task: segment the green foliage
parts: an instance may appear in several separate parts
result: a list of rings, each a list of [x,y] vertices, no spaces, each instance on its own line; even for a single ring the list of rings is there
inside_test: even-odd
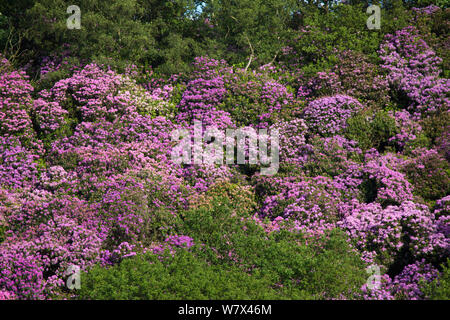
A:
[[[439,153],[431,153],[422,155],[414,161],[409,161],[404,167],[404,171],[414,187],[414,193],[420,196],[427,201],[434,201],[444,197],[450,193],[450,168],[449,164]]]
[[[347,121],[348,125],[345,136],[349,139],[357,141],[360,148],[364,150],[372,148],[376,148],[378,151],[383,152],[389,144],[389,138],[393,137],[398,131],[394,118],[389,115],[387,111],[379,111],[372,116],[365,112],[358,114]]]
[[[285,44],[286,40],[290,38],[292,31],[288,27],[291,21],[291,14],[300,8],[296,1],[264,0],[243,0],[239,1],[221,0],[219,1],[205,1],[204,15],[210,16],[213,27],[213,32],[218,39],[222,39],[220,44],[223,51],[223,57],[232,64],[245,62],[245,64],[255,62],[260,65],[270,62],[279,54],[281,49]]]
[[[209,258],[214,264],[237,265],[256,274],[262,274],[287,287],[294,294],[305,291],[318,297],[326,292],[327,296],[336,296],[341,287],[341,292],[347,292],[351,288],[356,290],[356,284],[362,277],[360,260],[350,252],[343,235],[338,232],[332,233],[329,238],[319,239],[316,245],[311,244],[306,245],[303,235],[286,231],[275,232],[268,235],[259,227],[250,222],[242,221],[239,217],[231,215],[231,209],[223,199],[217,198],[214,208],[210,210],[203,208],[185,213],[180,233],[191,235],[197,243],[202,243],[215,250],[207,252]],[[345,275],[348,279],[348,288],[338,275],[339,271],[328,262],[334,261],[333,265],[345,264],[351,272]],[[316,270],[317,273],[312,274],[307,270]]]
[[[203,207],[185,212],[178,226],[178,234],[189,234],[197,245],[188,251],[178,250],[172,255],[167,253],[159,258],[152,254],[141,255],[130,259],[125,259],[121,264],[108,269],[95,267],[82,278],[81,298],[96,299],[299,299],[353,297],[358,292],[366,277],[363,265],[359,257],[351,251],[343,233],[336,230],[315,242],[307,244],[301,234],[284,231],[267,234],[261,227],[233,215],[226,198],[216,198],[213,209]]]
[[[428,283],[423,286],[422,290],[427,298],[433,300],[450,300],[450,259],[447,259],[447,263],[442,265],[442,271],[439,277],[432,282]]]
[[[352,51],[365,54],[376,61],[377,57],[377,51],[385,33],[390,31],[391,27],[386,24],[389,21],[387,12],[383,10],[382,14],[383,22],[381,31],[369,30],[366,25],[367,17],[366,10],[367,6],[359,2],[358,4],[350,5],[338,5],[331,11],[325,13],[318,8],[312,7],[305,9],[302,15],[302,20],[296,41],[292,42],[292,46],[295,50],[295,55],[302,61],[302,69],[308,77],[319,71],[324,71],[334,66],[338,61],[336,53],[343,50],[352,50]],[[402,17],[398,16],[396,22]]]
[[[215,197],[226,197],[231,207],[234,208],[234,212],[239,216],[244,217],[251,217],[257,209],[257,206],[253,188],[249,186],[238,184],[240,183],[222,182],[218,182],[211,186],[207,191],[205,195],[199,195],[198,199],[194,199],[191,203],[191,208],[197,208],[201,206],[205,207],[212,208]]]
[[[2,49],[3,50],[7,43],[9,35],[9,31],[10,31],[8,18],[0,12],[0,49]]]
[[[156,299],[160,300],[167,299],[278,299],[276,290],[270,287],[270,281],[262,277],[258,278],[249,275],[235,267],[226,269],[218,266],[210,265],[205,261],[196,257],[194,253],[180,250],[172,257],[168,254],[161,260],[155,255],[147,254],[124,260],[120,265],[107,269],[95,267],[89,273],[82,276],[82,287],[78,296],[82,299],[121,300]]]
[[[159,0],[126,0],[122,1],[90,0],[81,0],[74,3],[81,8],[81,29],[69,30],[65,24],[70,15],[66,11],[71,2],[67,0],[29,0],[24,1],[5,1],[0,4],[0,45],[10,47],[8,52],[11,56],[20,48],[20,59],[23,64],[34,58],[38,64],[40,58],[61,52],[65,45],[69,46],[72,55],[84,62],[95,61],[113,66],[122,71],[130,62],[137,65],[150,65],[162,73],[183,73],[190,70],[189,64],[195,56],[209,55],[213,58],[223,58],[232,64],[254,67],[284,59],[282,50],[287,44],[295,49],[295,58],[306,75],[329,69],[337,62],[336,51],[344,49],[366,54],[373,60],[377,59],[377,50],[384,35],[406,26],[411,18],[402,1],[382,2],[382,30],[368,30],[366,26],[368,1],[355,1],[349,6],[336,1],[327,1],[323,7],[319,1],[271,0],[212,1],[178,0],[169,1]],[[441,16],[430,30],[439,38],[445,25]],[[437,52],[445,54],[444,46],[441,50]]]
[[[116,1],[96,0],[92,1],[82,0],[75,3],[81,10],[81,29],[68,29],[66,23],[71,14],[66,13],[67,8],[74,3],[70,1],[60,0],[41,0],[24,2],[19,1],[15,4],[1,5],[0,11],[6,15],[14,16],[13,27],[17,29],[17,34],[24,39],[22,49],[28,53],[21,58],[27,61],[35,55],[48,56],[60,52],[63,45],[68,45],[72,55],[84,61],[95,61],[113,66],[122,71],[129,63],[140,64],[150,63],[155,66],[160,66],[165,72],[178,72],[189,69],[188,62],[201,53],[199,49],[202,45],[201,39],[192,39],[196,22],[188,18],[192,13],[193,1],[185,0],[170,1],[152,0],[132,0]]]
[[[442,137],[446,128],[450,122],[450,113],[446,111],[435,114],[431,115],[421,121],[421,125],[424,131],[425,135],[429,138],[431,143],[434,144],[438,138]]]
[[[4,225],[0,225],[0,243],[4,241],[5,239],[5,232],[8,230],[6,226]]]

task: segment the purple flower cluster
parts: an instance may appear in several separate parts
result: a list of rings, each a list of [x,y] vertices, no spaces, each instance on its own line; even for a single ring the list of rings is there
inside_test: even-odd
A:
[[[194,244],[194,242],[192,238],[188,236],[184,236],[172,235],[174,236],[170,236],[164,241],[166,242],[170,245],[178,247],[184,247],[189,248],[193,246]]]
[[[267,197],[262,207],[260,216],[274,219],[278,217],[294,222],[294,228],[310,235],[321,235],[327,230],[333,229],[338,216],[338,209],[340,194],[338,190],[332,187],[332,181],[324,177],[317,177],[310,180],[297,182],[286,179],[272,181],[281,190],[277,194]]]
[[[433,254],[445,255],[449,242],[442,233],[438,232],[434,214],[425,206],[406,201],[399,206],[390,206],[383,208],[379,203],[362,204],[355,200],[343,209],[344,218],[338,222],[339,226],[345,229],[357,247],[363,254],[364,259],[369,263],[377,262],[389,267],[397,258],[410,259],[422,257]]]
[[[413,11],[419,14],[431,15],[436,12],[442,9],[438,6],[434,5],[429,5],[429,6],[421,8],[412,8]]]
[[[48,133],[56,130],[67,124],[65,118],[68,112],[59,106],[58,102],[47,102],[41,98],[34,101],[33,108],[34,118],[36,122],[39,127],[44,133]]]
[[[15,300],[16,298],[16,297],[13,293],[6,291],[2,290],[1,292],[0,290],[0,300]]]
[[[387,35],[379,51],[379,55],[383,62],[382,68],[386,70],[389,83],[393,88],[408,98],[408,110],[417,116],[436,112],[444,108],[448,108],[450,102],[448,95],[450,84],[449,80],[440,78],[440,65],[442,61],[421,37],[415,27],[410,26],[398,31],[393,35]]]
[[[405,174],[398,169],[403,162],[403,161],[392,154],[386,154],[388,155],[378,157],[374,159],[369,158],[363,169],[364,174],[366,179],[374,182],[376,194],[372,200],[380,203],[384,205],[391,204],[400,204],[404,202],[413,200],[413,188],[407,179]]]
[[[309,128],[315,132],[325,136],[330,135],[337,134],[346,128],[346,121],[354,114],[361,110],[363,107],[359,101],[349,96],[343,95],[335,95],[335,96],[320,98],[310,102],[304,110],[304,118]]]
[[[417,300],[424,299],[423,286],[437,278],[439,273],[437,269],[423,259],[415,262],[404,267],[402,271],[392,279],[386,274],[380,277],[377,288],[369,289],[365,284],[362,289],[363,295],[362,299],[373,300],[392,300],[396,299],[403,300]]]
[[[437,264],[450,255],[450,211],[448,156],[448,128],[438,128],[438,137],[424,148],[416,146],[429,131],[425,115],[448,111],[448,80],[440,77],[440,59],[411,26],[386,37],[379,51],[386,76],[363,53],[337,52],[341,63],[324,72],[316,72],[309,78],[296,71],[288,72],[274,63],[253,71],[231,67],[224,61],[201,57],[195,59],[192,72],[165,80],[152,78],[142,86],[135,80],[140,73],[131,65],[123,75],[96,63],[73,69],[71,75],[54,83],[51,88],[35,92],[25,72],[13,70],[9,62],[0,56],[0,299],[33,299],[64,298],[71,295],[65,285],[68,268],[75,265],[85,271],[95,264],[109,266],[142,252],[162,253],[167,249],[171,254],[194,247],[193,237],[177,234],[178,215],[185,210],[212,206],[214,195],[227,196],[239,203],[233,211],[243,219],[253,220],[268,232],[277,232],[281,229],[302,233],[311,242],[336,228],[342,229],[355,251],[366,264],[380,264],[383,272],[379,289],[362,288],[362,299],[423,299],[422,283],[433,281],[439,274]],[[276,176],[261,176],[252,169],[260,165],[177,164],[170,160],[173,142],[170,134],[177,129],[194,130],[194,120],[202,120],[202,130],[211,125],[223,129],[245,126],[249,129],[265,128],[280,131],[280,170]],[[390,114],[395,119],[396,133],[385,138],[386,151],[368,150],[346,136],[347,121],[361,111],[377,111],[391,103],[399,103]],[[40,76],[59,69],[61,61],[46,59]],[[238,262],[233,248],[229,248],[229,256]],[[429,7],[423,11],[430,15],[436,9]],[[246,155],[254,151],[246,147]]]
[[[394,296],[398,299],[402,299],[415,300],[424,298],[424,294],[421,289],[421,285],[432,281],[437,278],[439,273],[437,269],[430,264],[426,263],[425,260],[421,260],[414,263],[405,267],[401,273],[395,277],[391,285]]]
[[[395,135],[389,139],[389,142],[393,142],[400,148],[404,148],[406,144],[413,141],[417,139],[419,135],[422,131],[422,127],[413,119],[409,112],[404,110],[393,113],[396,122],[397,128],[398,126],[400,132]]]
[[[152,235],[146,227],[152,223],[152,213],[159,208],[175,212],[188,204],[187,190],[196,191],[184,182],[183,169],[170,161],[171,142],[170,133],[176,127],[166,118],[139,114],[136,101],[146,100],[151,94],[145,91],[130,91],[135,85],[132,81],[111,71],[106,71],[95,65],[89,65],[69,78],[58,81],[50,90],[40,92],[40,98],[33,101],[30,96],[31,88],[22,74],[6,71],[1,73],[1,103],[9,108],[5,121],[19,109],[27,120],[27,125],[16,124],[10,128],[2,121],[3,129],[0,142],[1,225],[7,227],[4,241],[0,243],[0,287],[5,296],[21,299],[42,299],[64,295],[65,273],[72,264],[84,270],[95,263],[110,264],[132,255],[150,242]],[[71,136],[55,136],[44,153],[31,124],[31,116],[41,133],[53,132],[70,122],[77,124]]]
[[[183,93],[181,100],[177,107],[180,111],[177,116],[176,120],[188,126],[195,120],[201,121],[205,125],[214,125],[221,129],[225,129],[234,124],[228,112],[220,110],[219,106],[224,100],[226,93],[225,83],[223,78],[221,64],[219,61],[207,58],[197,58],[194,64],[195,69],[194,76],[186,85],[186,89]]]
[[[38,176],[38,166],[37,161],[40,157],[31,150],[23,146],[18,137],[5,135],[0,137],[0,153],[1,157],[0,168],[0,183],[3,188],[30,188],[37,182]]]
[[[76,265],[83,269],[97,262],[97,257],[101,248],[102,236],[89,221],[79,222],[83,217],[85,208],[81,207],[76,208],[76,203],[67,198],[49,200],[49,196],[36,195],[34,199],[26,198],[21,200],[20,206],[15,207],[7,218],[9,225],[14,226],[17,230],[8,234],[7,238],[0,246],[1,257],[0,262],[0,287],[15,294],[20,299],[43,299],[58,293],[64,283],[65,273],[70,265]]]
[[[308,128],[304,120],[302,119],[295,119],[288,121],[280,121],[276,123],[270,127],[270,131],[277,129],[279,130],[279,138],[280,158],[282,162],[289,163],[298,163],[299,158],[304,154],[302,147],[306,144],[306,140],[305,136]]]
[[[21,141],[33,139],[35,133],[31,130],[32,124],[29,112],[32,107],[31,93],[34,90],[29,81],[27,76],[24,71],[20,71],[10,70],[9,64],[5,63],[2,68],[3,70],[0,74],[0,133],[3,135],[21,135]]]

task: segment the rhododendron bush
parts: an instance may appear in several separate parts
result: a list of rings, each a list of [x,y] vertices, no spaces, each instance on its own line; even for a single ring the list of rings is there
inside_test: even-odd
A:
[[[248,63],[233,63],[207,54],[194,58],[190,65],[176,74],[156,73],[147,66],[129,64],[122,69],[104,59],[82,59],[72,64],[70,45],[64,53],[21,64],[13,57],[0,56],[0,300],[29,299],[409,299],[448,298],[448,268],[450,253],[449,81],[441,34],[434,34],[433,16],[445,14],[439,6],[412,9],[405,25],[400,21],[378,32],[367,46],[346,45],[346,40],[332,49],[328,46],[336,31],[316,26],[298,26],[292,39],[268,62],[253,52],[252,40],[248,39],[252,52]],[[264,136],[280,158],[274,173],[264,175],[262,154],[259,161],[211,162],[205,154],[200,162],[173,161],[174,132],[195,133],[199,122],[201,135],[213,127],[219,131],[242,128],[248,132],[277,132],[277,138]],[[242,149],[246,159],[265,143],[252,144],[237,138],[233,151]],[[217,146],[224,151],[235,137],[217,138],[200,140],[201,147]],[[70,287],[71,270],[80,270],[81,288]],[[379,273],[374,285],[368,281],[367,268],[375,266]],[[208,21],[208,32],[217,32],[217,24]],[[336,16],[348,14],[340,3]],[[232,160],[240,159],[240,153],[232,153]],[[311,51],[302,44],[311,41]]]

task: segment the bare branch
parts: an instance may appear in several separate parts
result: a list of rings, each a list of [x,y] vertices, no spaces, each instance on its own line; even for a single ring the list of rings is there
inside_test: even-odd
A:
[[[251,64],[253,60],[254,56],[254,50],[252,45],[247,35],[248,34],[244,34],[245,37],[249,45],[251,52],[248,63],[247,64],[245,68],[245,71],[246,73]]]

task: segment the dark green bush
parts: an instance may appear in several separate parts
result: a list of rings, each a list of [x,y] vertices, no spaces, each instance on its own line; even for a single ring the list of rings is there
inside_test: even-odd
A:
[[[342,232],[336,230],[313,243],[307,243],[301,234],[284,231],[268,234],[260,227],[253,223],[232,215],[232,211],[225,199],[216,198],[213,209],[201,208],[184,213],[178,229],[178,234],[189,234],[197,245],[188,252],[179,249],[173,256],[167,255],[159,259],[152,253],[124,260],[121,264],[107,269],[96,267],[84,276],[80,297],[94,299],[293,299],[353,297],[365,281],[366,275],[360,258],[352,252]]]
[[[79,297],[83,299],[209,299],[273,299],[277,298],[276,290],[271,288],[268,279],[250,276],[237,268],[223,268],[219,266],[210,265],[190,252],[180,250],[173,257],[168,256],[162,261],[156,256],[151,254],[143,255],[124,260],[121,264],[108,269],[96,267],[82,278],[82,286]]]
[[[0,243],[4,241],[5,237],[5,232],[7,231],[7,227],[3,225],[0,225]]]
[[[370,116],[366,113],[361,113],[351,118],[347,121],[348,125],[345,136],[349,139],[357,141],[360,148],[364,150],[372,148],[376,148],[378,151],[383,152],[389,144],[389,138],[393,137],[398,131],[394,118],[389,115],[386,111],[379,111],[373,115],[375,116]]]
[[[414,193],[420,196],[427,201],[434,201],[444,197],[450,193],[450,168],[448,163],[445,158],[435,151],[424,151],[420,156],[407,162],[404,166],[404,171],[414,187]]]
[[[421,125],[423,129],[425,134],[430,140],[434,144],[438,138],[440,138],[444,133],[446,128],[450,122],[450,114],[446,111],[434,114],[426,118],[421,121]]]

